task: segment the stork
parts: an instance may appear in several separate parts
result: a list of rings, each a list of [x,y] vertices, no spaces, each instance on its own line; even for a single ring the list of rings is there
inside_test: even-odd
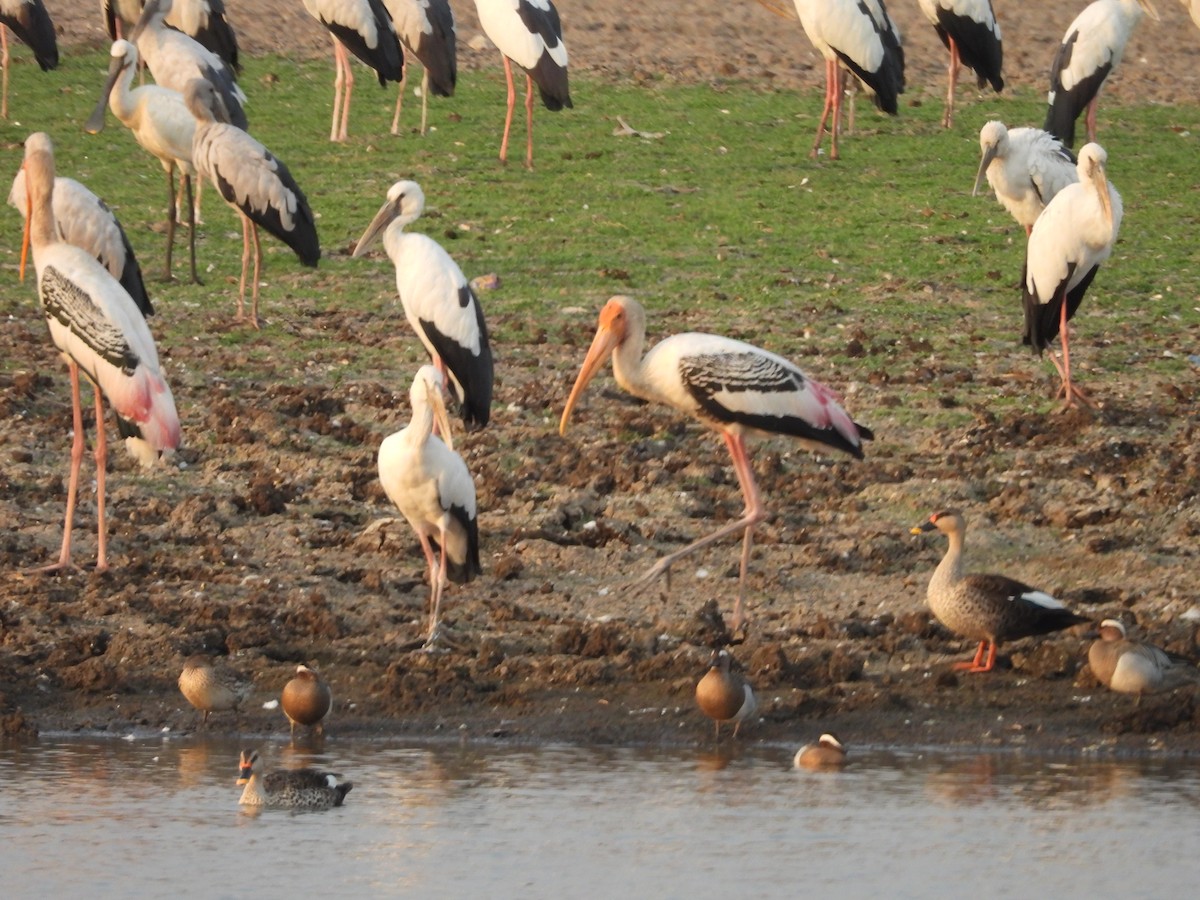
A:
[[[989,82],[994,91],[1000,92],[1004,85],[1002,74],[1002,40],[1000,27],[995,17],[991,0],[919,0],[919,6],[950,53],[948,72],[949,81],[946,104],[942,123],[945,128],[952,127],[953,121],[956,81],[963,65],[975,72],[979,89]]]
[[[443,384],[440,372],[427,364],[419,369],[410,391],[412,419],[406,427],[382,440],[378,455],[378,472],[384,491],[416,532],[427,562],[431,587],[430,612],[427,646],[433,645],[438,636],[441,598],[448,579],[457,583],[469,582],[481,572],[475,486],[465,463],[449,444],[433,432],[435,427],[449,440],[449,426],[442,398]]]
[[[101,0],[101,11],[104,21],[106,31],[110,39],[115,41],[127,37],[137,23],[142,13],[145,0]]]
[[[145,317],[153,315],[153,307],[145,287],[140,266],[125,232],[115,215],[101,199],[80,182],[60,175],[53,180],[52,207],[58,240],[81,248],[103,265],[125,290]],[[28,202],[25,170],[21,168],[14,179],[7,202],[26,217]]]
[[[1075,157],[1058,139],[1041,129],[1025,127],[1009,129],[1000,121],[989,121],[980,130],[981,160],[972,194],[977,195],[985,178],[992,188],[997,199],[1029,235],[1035,222],[1045,207],[1062,188],[1078,181]]]
[[[32,49],[36,60],[43,71],[48,71],[57,67],[59,60],[54,25],[44,5],[41,0],[0,0],[0,68],[3,82],[0,91],[0,117],[8,118],[8,93],[10,57],[8,43],[9,31]]]
[[[225,108],[224,118],[239,128],[246,129],[248,122],[243,107],[246,97],[237,82],[234,70],[219,56],[203,46],[193,38],[167,25],[165,21],[174,6],[172,0],[147,0],[140,19],[129,38],[137,47],[158,85],[183,93],[188,82],[195,78],[203,79],[212,84]]]
[[[1059,139],[1068,147],[1074,146],[1076,120],[1085,109],[1088,142],[1096,140],[1096,111],[1099,92],[1110,73],[1119,65],[1129,38],[1144,14],[1149,14],[1154,21],[1159,20],[1159,15],[1149,0],[1095,0],[1080,13],[1067,29],[1051,65],[1047,112],[1044,129]]]
[[[225,61],[236,72],[240,72],[237,38],[227,18],[223,0],[175,0],[164,20],[167,25],[191,37]],[[114,41],[124,38],[136,25],[142,13],[144,0],[100,0],[108,36]]]
[[[1040,355],[1057,334],[1061,338],[1062,363],[1050,355],[1062,379],[1061,394],[1064,398],[1064,408],[1074,407],[1076,399],[1091,406],[1088,396],[1072,383],[1067,323],[1074,315],[1100,266],[1110,255],[1117,238],[1123,211],[1120,195],[1106,178],[1107,154],[1099,144],[1089,143],[1080,150],[1077,168],[1079,182],[1062,188],[1034,224],[1029,240],[1022,282],[1025,322],[1023,342]]]
[[[305,196],[285,165],[252,136],[231,124],[217,121],[214,111],[219,100],[213,84],[201,79],[192,79],[185,88],[184,101],[196,121],[192,150],[193,165],[199,174],[213,183],[227,203],[239,212],[243,227],[243,249],[237,320],[243,320],[246,279],[252,238],[254,251],[251,323],[257,329],[261,324],[258,314],[259,280],[262,256],[258,233],[259,225],[289,246],[305,266],[316,267],[321,255],[314,217]]]
[[[904,56],[898,31],[891,19],[882,0],[794,0],[802,26],[810,41],[826,60],[826,91],[822,115],[810,155],[816,158],[832,112],[830,159],[839,159],[838,137],[844,81],[839,62],[846,65],[872,95],[876,107],[891,115],[898,115],[898,95],[905,89]]]
[[[55,173],[53,148],[48,136],[38,131],[26,139],[24,162],[27,189],[26,246],[32,248],[40,298],[52,341],[67,361],[72,389],[74,431],[62,545],[58,560],[45,568],[54,571],[70,566],[72,526],[84,445],[79,376],[81,368],[95,390],[96,439],[95,446],[98,538],[96,571],[108,569],[105,509],[105,486],[107,450],[104,421],[104,397],[114,407],[119,429],[129,451],[145,466],[151,465],[162,453],[179,448],[182,433],[172,394],[160,370],[155,344],[141,311],[120,284],[86,251],[57,239],[53,208]]]
[[[467,427],[481,427],[489,421],[494,375],[493,359],[480,301],[460,268],[437,242],[423,234],[406,232],[405,227],[415,221],[424,211],[424,193],[414,181],[400,181],[389,189],[386,201],[356,244],[353,257],[362,257],[382,233],[385,250],[395,266],[397,290],[407,319],[427,350],[440,373],[449,373]]]
[[[381,0],[304,0],[305,9],[329,31],[333,42],[335,61],[335,84],[330,141],[343,141],[347,140],[350,104],[354,78],[349,59],[350,52],[376,72],[381,88],[389,81],[401,82],[403,78],[403,53],[391,19]]]
[[[627,296],[612,297],[600,312],[598,329],[568,398],[559,426],[562,435],[582,391],[611,354],[615,379],[623,389],[641,399],[671,406],[722,435],[746,503],[743,517],[662,558],[636,584],[641,587],[666,573],[676,561],[731,534],[744,533],[733,630],[741,629],[745,621],[743,594],[754,526],[767,518],[746,449],[746,435],[790,435],[812,450],[835,449],[863,458],[862,442],[874,436],[871,430],[853,421],[830,389],[808,377],[788,360],[755,346],[725,337],[700,333],[677,334],[660,341],[643,356],[645,337],[645,313],[641,304]]]
[[[512,69],[513,61],[524,70],[526,75],[526,92],[525,105],[527,128],[526,168],[532,168],[533,152],[533,87],[536,82],[544,106],[552,111],[573,107],[568,85],[568,52],[564,41],[559,14],[551,0],[475,0],[481,27],[487,36],[502,54],[507,86],[507,110],[499,159],[505,163],[516,98]]]
[[[398,37],[406,53],[391,132],[398,135],[401,109],[406,88],[408,63],[415,55],[424,69],[421,90],[422,106],[420,134],[426,135],[428,96],[431,91],[436,95],[448,97],[453,95],[457,80],[456,33],[454,16],[448,0],[384,0],[384,4],[391,18]]]
[[[171,281],[173,246],[177,221],[175,173],[179,173],[181,191],[185,193],[186,207],[182,201],[179,208],[187,208],[189,219],[189,255],[191,284],[199,284],[195,256],[196,217],[193,196],[192,146],[196,122],[179,92],[156,85],[143,85],[133,89],[132,84],[138,61],[137,47],[129,41],[119,40],[112,44],[108,75],[95,110],[84,127],[89,134],[99,133],[105,125],[105,107],[109,107],[142,147],[158,159],[165,172],[168,186],[168,212],[164,280]]]

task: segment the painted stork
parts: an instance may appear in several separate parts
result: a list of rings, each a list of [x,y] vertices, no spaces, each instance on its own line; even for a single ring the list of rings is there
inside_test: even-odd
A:
[[[235,71],[219,56],[203,46],[193,38],[167,25],[165,21],[173,7],[172,0],[148,0],[129,40],[136,45],[158,85],[182,93],[189,80],[199,78],[208,81],[219,95],[225,108],[224,118],[239,128],[246,129],[248,122],[243,106],[247,98],[237,83]]]
[[[413,181],[400,181],[389,189],[386,201],[358,241],[352,256],[362,257],[382,233],[385,250],[395,266],[397,291],[407,319],[427,350],[440,373],[449,373],[466,427],[481,427],[489,422],[494,370],[487,328],[478,298],[458,265],[438,243],[424,234],[405,232],[405,227],[415,221],[424,211],[424,193]]]
[[[559,14],[551,0],[475,0],[480,25],[487,36],[502,54],[507,86],[507,107],[504,131],[499,156],[501,162],[506,161],[509,136],[514,112],[516,94],[512,71],[513,61],[526,73],[526,93],[527,149],[525,166],[532,169],[533,151],[533,86],[536,81],[544,107],[552,111],[573,107],[568,85],[568,52],[564,42]]]
[[[977,195],[986,177],[998,200],[1028,234],[1044,208],[1063,187],[1078,181],[1076,160],[1057,138],[1040,129],[1025,127],[1009,129],[1000,121],[989,121],[980,130],[981,161],[971,196]]]
[[[1034,224],[1029,240],[1022,280],[1025,321],[1023,342],[1040,355],[1058,334],[1062,348],[1062,363],[1050,355],[1062,379],[1063,408],[1074,407],[1076,399],[1090,405],[1090,400],[1071,380],[1067,322],[1074,316],[1100,266],[1110,255],[1118,235],[1123,209],[1120,196],[1106,177],[1107,154],[1098,144],[1088,143],[1080,150],[1077,168],[1079,182],[1061,189]]]
[[[729,452],[746,504],[743,517],[663,558],[636,583],[641,587],[662,575],[679,559],[733,533],[744,532],[737,599],[733,619],[734,631],[744,625],[743,594],[754,526],[767,518],[746,449],[746,435],[789,435],[813,451],[832,448],[862,459],[862,441],[873,438],[871,430],[851,420],[831,390],[810,378],[786,359],[752,345],[721,336],[698,333],[677,334],[659,341],[644,357],[645,315],[643,307],[631,297],[617,296],[610,299],[600,313],[598,330],[568,398],[559,426],[563,435],[571,414],[586,385],[611,354],[615,379],[624,390],[642,399],[671,406],[721,434]]]
[[[193,191],[192,145],[195,131],[195,119],[178,91],[155,85],[143,85],[135,89],[132,85],[138,61],[137,47],[129,41],[119,40],[112,44],[108,75],[95,110],[85,125],[85,130],[94,135],[104,128],[106,107],[111,108],[114,115],[133,135],[140,146],[158,159],[165,172],[168,186],[168,212],[164,280],[172,279],[172,256],[177,221],[175,172],[179,173],[181,191],[185,195],[179,206],[188,210],[190,279],[193,284],[200,283],[196,270],[195,249],[196,218]]]
[[[304,0],[305,9],[329,31],[333,42],[335,61],[335,86],[330,141],[343,141],[347,140],[350,104],[354,78],[349,59],[350,52],[376,72],[380,85],[385,86],[388,81],[401,82],[403,78],[403,52],[390,17],[381,0]]]
[[[42,0],[0,0],[0,66],[3,82],[0,92],[0,117],[8,118],[8,92],[10,59],[8,37],[9,30],[21,41],[30,47],[41,69],[46,72],[57,67],[59,59],[54,26]]]
[[[816,49],[822,54],[826,62],[826,92],[822,115],[810,156],[817,156],[831,114],[831,159],[839,159],[838,142],[844,79],[839,62],[847,67],[873,96],[875,106],[892,116],[898,114],[898,96],[905,88],[904,57],[899,34],[882,0],[794,0],[803,29]]]
[[[237,38],[227,18],[223,0],[175,0],[164,20],[167,25],[191,37],[220,57],[236,71],[240,72]],[[122,38],[134,28],[141,15],[144,0],[100,0],[108,36],[114,41]]]
[[[305,266],[316,267],[321,255],[314,217],[305,196],[285,165],[252,136],[233,125],[218,121],[215,114],[219,101],[215,86],[202,79],[192,79],[184,89],[184,101],[196,121],[192,150],[193,165],[199,174],[213,183],[227,203],[239,213],[243,226],[243,249],[237,320],[243,320],[246,279],[252,238],[254,251],[251,324],[259,329],[258,298],[262,256],[258,233],[259,225],[289,246]]]
[[[119,432],[126,440],[127,449],[146,467],[164,452],[179,448],[182,433],[172,394],[160,370],[156,346],[141,311],[120,284],[86,251],[57,239],[53,208],[55,173],[53,150],[49,137],[40,131],[26,139],[24,163],[27,190],[26,245],[32,248],[40,298],[52,340],[67,362],[72,388],[74,431],[62,545],[58,560],[45,570],[55,570],[70,566],[72,527],[84,444],[79,375],[81,368],[95,390],[97,515],[97,571],[107,570],[105,499],[107,444],[104,422],[104,397],[117,414]]]
[[[382,440],[378,455],[379,477],[386,494],[417,533],[428,566],[431,587],[430,616],[427,647],[437,640],[441,597],[448,579],[457,583],[469,582],[481,572],[475,486],[465,463],[446,441],[434,433],[435,426],[448,440],[450,431],[442,396],[443,382],[440,373],[431,365],[420,367],[410,390],[412,419],[406,427]]]
[[[1047,114],[1044,129],[1059,139],[1068,147],[1074,146],[1076,120],[1086,107],[1086,126],[1088,142],[1094,142],[1096,137],[1096,111],[1099,92],[1110,73],[1119,65],[1129,38],[1145,12],[1157,21],[1159,15],[1149,0],[1095,0],[1080,13],[1067,29],[1051,65]]]
[[[963,65],[975,72],[980,90],[989,82],[995,92],[1003,90],[1001,31],[993,10],[991,0],[919,0],[919,6],[950,53],[948,72],[949,81],[945,111],[942,123],[944,127],[952,127],[953,120],[956,81]]]
[[[426,134],[428,98],[430,91],[439,96],[453,96],[457,80],[456,33],[454,14],[448,0],[383,0],[406,54],[391,130],[391,134],[398,134],[401,109],[406,88],[408,63],[415,55],[424,69],[421,91],[422,105],[420,134]]]

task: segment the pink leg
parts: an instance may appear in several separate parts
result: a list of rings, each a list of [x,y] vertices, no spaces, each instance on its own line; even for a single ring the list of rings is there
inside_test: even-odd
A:
[[[1096,114],[1098,103],[1098,94],[1088,104],[1086,115],[1086,129],[1089,143],[1096,141]]]
[[[105,510],[106,486],[107,444],[105,425],[103,399],[100,389],[94,386],[95,400],[95,421],[96,437],[94,453],[96,465],[97,500],[97,527],[98,541],[96,571],[101,572],[108,570],[106,545],[107,541],[106,514]]]
[[[239,294],[236,321],[243,321],[245,316],[244,309],[244,300],[246,285],[246,279],[250,256],[250,235],[251,221],[242,213],[243,247],[241,275],[239,283]]]
[[[337,141],[344,141],[348,139],[348,125],[354,79],[353,68],[351,64],[349,52],[339,43],[341,51],[340,58],[344,88],[341,115]]]
[[[834,86],[831,134],[831,147],[830,158],[836,161],[839,157],[838,140],[840,129],[841,108],[844,90],[844,71],[841,66],[835,63],[834,68],[835,81]]]
[[[825,64],[826,68],[826,89],[822,116],[817,131],[816,138],[809,156],[813,157],[818,156],[819,150],[825,131],[828,118],[833,105],[832,92],[837,89],[836,61],[827,60]]]
[[[436,640],[438,632],[441,599],[447,580],[447,536],[444,528],[440,534],[441,559],[437,571],[437,575],[431,599],[431,607],[430,622],[426,646],[431,646]]]
[[[393,121],[391,126],[390,133],[394,135],[399,135],[399,127],[402,105],[406,89],[407,81],[407,73],[409,61],[409,53],[405,52],[402,67],[402,75],[399,86]],[[422,133],[424,133],[423,126]]]
[[[527,73],[526,77],[527,87],[525,104],[527,125],[527,150],[525,166],[528,169],[532,169],[533,152],[533,135],[534,85],[531,77]]]
[[[339,141],[339,134],[338,129],[345,92],[345,76],[343,64],[343,57],[345,50],[339,40],[331,35],[334,47],[334,63],[335,69],[334,94],[330,140]]]
[[[949,75],[949,83],[945,110],[942,122],[944,128],[952,128],[953,120],[956,82],[961,66],[960,56],[956,42],[951,38],[949,42],[950,56],[950,61],[948,69]]]
[[[78,365],[70,360],[68,365],[72,391],[73,415],[73,426],[74,430],[62,544],[58,561],[36,571],[56,571],[70,566],[71,544],[74,512],[77,500],[79,473],[84,452],[84,442]]]
[[[259,235],[256,224],[248,220],[254,247],[254,280],[252,288],[252,300],[251,323],[256,330],[261,328],[261,320],[258,313],[259,303],[259,291],[261,260],[261,252]]]
[[[1087,406],[1093,406],[1092,402],[1085,392],[1073,385],[1070,372],[1069,340],[1067,314],[1067,305],[1064,297],[1060,317],[1060,330],[1059,335],[1062,348],[1063,362],[1059,370],[1063,380],[1061,392],[1064,398],[1064,409],[1075,408],[1077,400]]]
[[[506,162],[509,136],[515,105],[515,89],[510,61],[506,55],[503,59],[505,71],[507,88],[507,107],[505,123],[499,158],[502,162]]]

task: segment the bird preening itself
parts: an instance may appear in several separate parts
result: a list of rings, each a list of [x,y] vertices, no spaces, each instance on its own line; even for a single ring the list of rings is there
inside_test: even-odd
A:
[[[1118,619],[1107,619],[1101,622],[1098,639],[1089,647],[1088,656],[1089,667],[1100,682],[1115,692],[1140,694],[1171,690],[1188,685],[1200,685],[1200,671],[1192,661],[1184,657],[1169,653],[1151,644],[1128,638],[1124,624]]]
[[[1086,622],[1086,618],[1072,612],[1060,601],[1046,593],[1007,576],[995,574],[969,574],[965,572],[964,553],[966,524],[961,512],[951,509],[934,513],[925,523],[910,530],[914,535],[937,530],[948,537],[948,550],[929,581],[927,597],[930,608],[937,620],[957,635],[980,641],[973,661],[956,663],[953,668],[974,673],[993,671],[999,645],[1003,642],[1053,632]]]
[[[442,397],[443,378],[433,366],[421,366],[410,390],[412,418],[408,426],[384,439],[378,453],[378,473],[385,492],[416,532],[428,566],[431,589],[429,624],[426,645],[431,647],[438,640],[441,599],[447,580],[465,584],[481,573],[475,485],[465,463],[449,443],[450,430]]]
[[[715,722],[715,738],[719,741],[721,724],[726,722],[733,723],[733,737],[737,737],[741,724],[757,712],[757,702],[751,686],[741,673],[731,669],[732,658],[729,652],[722,648],[713,651],[706,674],[698,682],[695,693],[697,705],[703,713]]]
[[[414,181],[399,181],[389,189],[386,200],[356,244],[353,257],[362,257],[382,234],[384,247],[394,266],[399,299],[409,323],[428,352],[435,367],[450,379],[467,428],[481,427],[489,422],[494,378],[494,364],[486,326],[479,299],[465,275],[441,245],[424,234],[404,231],[406,227],[422,215],[425,203],[423,191]]]
[[[264,774],[261,754],[256,750],[243,750],[240,755],[238,785],[245,786],[239,801],[240,805],[298,810],[322,810],[341,806],[354,785],[350,782],[339,782],[339,775],[312,768],[282,770]]]
[[[919,6],[949,52],[948,77],[949,83],[942,125],[947,128],[952,127],[953,121],[956,83],[961,68],[965,66],[976,74],[979,89],[990,83],[994,91],[999,92],[1005,87],[1002,75],[1003,52],[1001,30],[994,13],[991,0],[919,0]]]
[[[623,389],[641,399],[667,405],[694,418],[723,436],[746,504],[742,517],[662,558],[636,585],[643,586],[666,573],[676,561],[731,534],[744,534],[737,595],[732,624],[735,632],[745,624],[743,593],[755,525],[767,517],[749,458],[745,440],[748,435],[783,435],[795,438],[811,450],[835,449],[862,459],[862,441],[875,437],[869,429],[851,420],[833,391],[808,377],[788,360],[748,343],[713,334],[687,333],[666,337],[645,353],[646,316],[642,305],[631,297],[615,296],[601,309],[597,332],[566,402],[559,429],[562,434],[586,385],[611,355],[615,379]]]
[[[67,362],[72,387],[73,439],[62,544],[58,561],[45,568],[52,570],[69,566],[72,529],[84,444],[79,375],[81,370],[93,385],[95,396],[95,444],[98,542],[96,568],[100,572],[108,568],[105,505],[107,446],[104,418],[105,398],[117,414],[118,430],[130,452],[146,467],[154,463],[163,453],[177,449],[181,442],[181,428],[172,393],[160,369],[157,350],[143,311],[107,269],[86,251],[59,239],[53,208],[55,173],[53,148],[48,135],[38,132],[26,139],[23,166],[26,180],[27,206],[24,246],[32,249],[39,297],[53,343]]]
[[[981,160],[971,196],[977,195],[985,179],[992,188],[997,199],[1029,235],[1035,222],[1046,206],[1061,189],[1078,181],[1077,161],[1072,153],[1055,137],[1042,129],[1023,127],[1009,129],[1000,121],[989,121],[980,129]]]
[[[816,742],[805,745],[798,750],[793,759],[793,765],[797,768],[820,769],[833,769],[843,767],[846,763],[846,750],[841,741],[832,733],[822,733]]]
[[[1073,382],[1071,374],[1068,323],[1075,315],[1100,266],[1111,254],[1117,238],[1123,214],[1121,198],[1106,176],[1107,153],[1098,145],[1090,142],[1080,150],[1077,166],[1078,181],[1061,189],[1038,218],[1029,236],[1022,286],[1025,319],[1023,342],[1040,356],[1057,335],[1061,343],[1062,363],[1051,353],[1051,358],[1062,380],[1060,391],[1064,409],[1074,407],[1077,401],[1092,406],[1090,398]]]
[[[196,654],[186,659],[178,680],[179,689],[191,705],[202,713],[202,726],[207,725],[211,712],[232,711],[237,715],[239,707],[250,694],[253,685],[223,664],[203,654]]]
[[[41,0],[0,0],[0,70],[3,81],[0,87],[0,117],[8,119],[9,55],[9,31],[23,43],[30,47],[38,64],[44,72],[57,68],[59,60],[54,24]]]
[[[323,720],[332,706],[332,694],[329,686],[316,670],[302,664],[297,666],[295,675],[285,686],[281,695],[281,707],[290,724],[290,733],[294,740],[296,725],[313,727],[318,734],[323,734]]]

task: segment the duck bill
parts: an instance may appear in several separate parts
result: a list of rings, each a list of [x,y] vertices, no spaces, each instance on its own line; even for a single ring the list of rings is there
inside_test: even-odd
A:
[[[398,204],[389,199],[379,210],[358,241],[352,255],[353,258],[359,258],[365,254],[397,216],[399,212]]]
[[[936,525],[931,521],[927,521],[918,526],[915,526],[910,529],[910,534],[917,535],[930,532],[936,529]]]
[[[985,182],[987,170],[990,164],[996,157],[998,149],[996,145],[990,145],[983,154],[977,174],[972,192],[972,196],[977,196],[981,186]]]
[[[244,767],[239,770],[239,777],[236,782],[237,785],[244,785],[248,783],[252,774],[250,767]]]
[[[559,431],[560,435],[564,435],[571,414],[584,389],[611,354],[619,342],[619,336],[602,324],[598,329],[567,400],[560,422]]]
[[[112,57],[105,83],[101,92],[97,105],[84,126],[86,132],[90,134],[98,134],[105,126],[105,118],[111,92],[120,77],[125,65],[125,57]]]

